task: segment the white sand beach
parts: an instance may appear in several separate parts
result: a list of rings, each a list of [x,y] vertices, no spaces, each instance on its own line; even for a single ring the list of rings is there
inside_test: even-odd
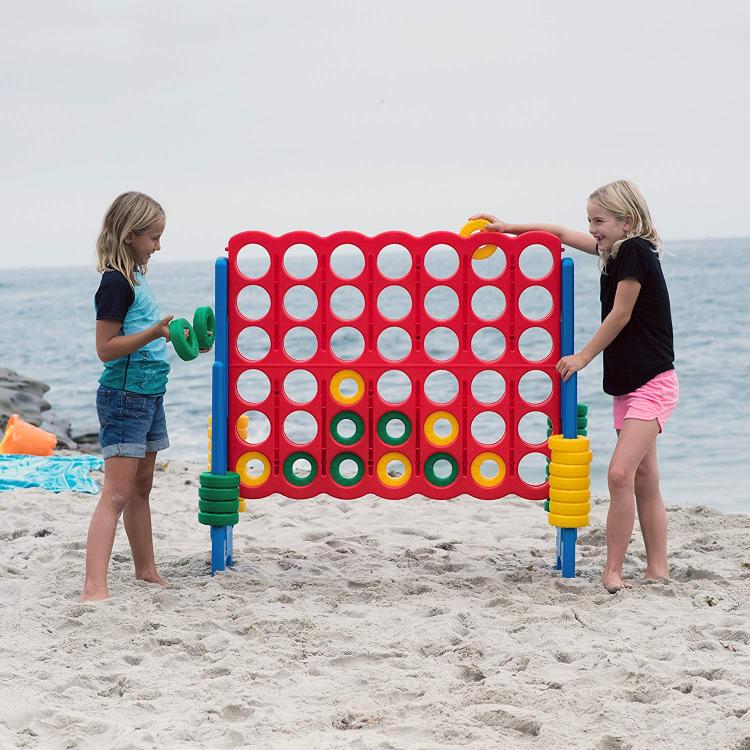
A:
[[[197,523],[197,464],[171,462],[156,473],[152,501],[157,561],[170,584],[166,590],[134,581],[125,532],[119,530],[110,571],[111,601],[77,604],[83,575],[86,531],[96,496],[28,490],[0,492],[0,748],[553,748],[750,748],[750,516],[721,514],[705,507],[669,507],[672,581],[643,584],[611,596],[598,583],[604,558],[606,498],[595,501],[591,526],[579,534],[579,578],[564,582],[553,569],[554,536],[542,509],[521,499],[486,503],[466,498],[448,502],[314,499],[297,502],[275,497],[250,503],[235,532],[236,569],[210,577],[208,529]],[[644,551],[637,527],[625,571],[636,579],[644,570]]]

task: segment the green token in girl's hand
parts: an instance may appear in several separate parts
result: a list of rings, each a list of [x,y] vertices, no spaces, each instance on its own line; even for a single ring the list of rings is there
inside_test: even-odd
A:
[[[175,351],[182,360],[189,361],[194,359],[198,356],[199,350],[198,341],[195,332],[189,322],[183,318],[171,320],[169,327],[170,339]]]

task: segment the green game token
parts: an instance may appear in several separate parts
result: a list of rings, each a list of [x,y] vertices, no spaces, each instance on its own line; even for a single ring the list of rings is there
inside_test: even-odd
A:
[[[169,324],[169,331],[170,339],[175,351],[182,360],[187,361],[193,360],[198,356],[199,350],[198,340],[193,328],[187,320],[182,318],[172,320]]]
[[[239,500],[222,501],[199,500],[199,511],[207,513],[237,513],[239,509]]]
[[[194,314],[193,326],[197,339],[200,351],[207,351],[211,349],[214,343],[215,337],[215,317],[212,308],[207,306],[197,308]]]
[[[364,421],[359,415],[352,411],[342,411],[335,415],[331,421],[330,427],[331,433],[335,440],[344,445],[352,445],[359,441],[364,434],[365,428]],[[339,424],[345,420],[353,421],[355,428],[354,434],[348,437],[341,435],[338,430]]]
[[[231,526],[236,525],[239,521],[239,513],[220,514],[216,513],[206,513],[200,512],[198,515],[198,519],[201,524],[212,526]]]
[[[410,420],[406,415],[398,411],[390,411],[383,414],[378,421],[377,429],[377,433],[381,440],[388,445],[395,446],[399,446],[406,442],[411,435],[412,429]],[[392,421],[398,421],[404,426],[404,433],[399,437],[393,437],[387,433],[388,424]]]
[[[364,463],[358,455],[350,452],[345,452],[337,455],[332,461],[330,465],[330,471],[331,475],[336,482],[343,486],[352,486],[358,483],[364,475]],[[351,460],[355,462],[357,466],[357,472],[354,477],[347,478],[341,474],[340,467],[344,460]]]
[[[224,474],[217,474],[209,472],[202,472],[199,477],[200,487],[211,488],[239,488],[240,480],[240,474],[233,472],[227,472]]]
[[[311,483],[317,475],[318,469],[317,461],[311,454],[304,452],[294,452],[285,459],[283,466],[283,473],[286,479],[293,485],[302,487]],[[299,460],[307,461],[310,465],[310,474],[306,477],[297,476],[294,472],[294,464]]]
[[[224,489],[214,488],[199,487],[198,493],[201,500],[218,501],[224,501],[237,500],[239,496],[239,488],[228,488]]]
[[[438,487],[444,487],[449,485],[457,478],[459,470],[458,464],[456,460],[451,454],[440,452],[431,455],[425,463],[424,471],[425,475],[429,482]],[[442,460],[447,461],[451,467],[450,474],[446,477],[438,477],[435,471],[435,464]]]
[[[588,406],[587,404],[579,403],[577,406],[577,413],[578,417],[583,417],[587,416],[588,412]]]

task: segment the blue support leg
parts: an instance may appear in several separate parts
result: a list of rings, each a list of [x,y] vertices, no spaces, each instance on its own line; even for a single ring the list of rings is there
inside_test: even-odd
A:
[[[561,562],[562,578],[576,578],[576,552],[577,528],[563,528],[557,530],[561,539]]]
[[[562,536],[560,527],[556,527],[556,562],[555,566],[556,570],[562,570],[562,558],[563,554],[562,543]]]
[[[227,558],[227,530],[232,527],[210,526],[211,545],[212,547],[211,556],[212,574],[216,572],[225,570]]]

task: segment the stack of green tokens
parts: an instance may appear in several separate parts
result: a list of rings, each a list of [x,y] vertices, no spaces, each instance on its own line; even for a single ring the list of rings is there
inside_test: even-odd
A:
[[[224,474],[216,474],[209,472],[201,472],[200,477],[199,498],[199,514],[198,519],[201,524],[213,526],[228,526],[237,524],[239,520],[239,493],[240,475],[234,472],[228,472]]]
[[[579,403],[577,406],[577,434],[580,436],[587,436],[587,422],[588,408],[587,404]],[[551,437],[552,433],[552,421],[547,417],[547,438]],[[548,457],[547,461],[546,472],[546,478],[549,482],[549,465],[550,461]],[[544,504],[544,509],[549,513],[549,499],[547,499]]]

